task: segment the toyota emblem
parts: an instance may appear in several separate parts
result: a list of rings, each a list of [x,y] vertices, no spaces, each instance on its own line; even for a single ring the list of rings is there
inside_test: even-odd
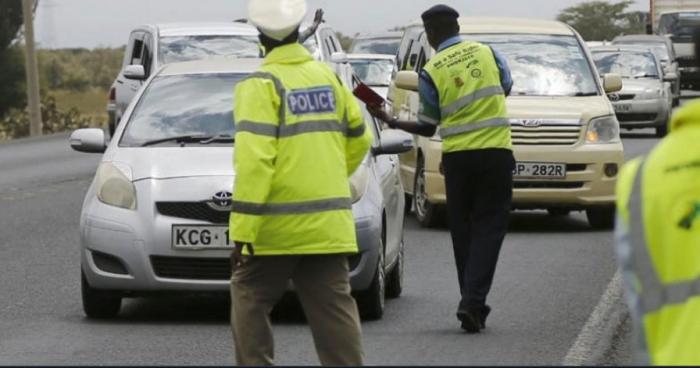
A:
[[[216,193],[208,203],[208,204],[212,209],[220,211],[231,211],[232,205],[232,193],[228,191],[221,191]]]
[[[608,94],[609,100],[613,102],[617,102],[620,101],[620,95],[616,93],[611,93],[613,94]]]

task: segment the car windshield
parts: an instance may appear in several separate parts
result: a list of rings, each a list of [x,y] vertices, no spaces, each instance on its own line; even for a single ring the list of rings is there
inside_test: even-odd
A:
[[[395,64],[393,60],[387,59],[352,59],[349,61],[352,66],[356,75],[366,84],[370,86],[389,86],[392,74]]]
[[[629,52],[607,51],[597,51],[593,53],[593,57],[600,74],[615,73],[620,75],[624,78],[659,78],[659,74],[657,69],[657,65],[654,56],[649,52]]]
[[[400,44],[400,39],[392,38],[386,38],[384,39],[362,39],[356,40],[351,49],[351,53],[376,54],[381,54],[396,55]]]
[[[212,57],[226,57],[239,58],[243,57],[252,58],[260,57],[261,53],[258,38],[254,36],[228,35],[216,35],[212,36],[178,36],[162,37],[160,41],[160,58],[163,63],[171,63],[205,59]]]
[[[120,143],[124,146],[141,146],[146,142],[190,135],[210,137],[221,136],[234,136],[235,130],[233,119],[233,90],[235,85],[244,78],[247,74],[204,74],[200,75],[185,75],[157,77],[151,82],[142,96],[129,120]]]
[[[661,15],[659,22],[659,33],[662,35],[669,34],[677,38],[684,38],[689,39],[691,38],[696,27],[700,26],[700,12],[684,12],[680,13],[670,13]]]
[[[666,43],[656,42],[650,42],[646,43],[644,42],[624,41],[619,42],[615,42],[615,44],[624,45],[637,45],[649,48],[661,62],[666,63],[670,60],[669,54]]]
[[[490,35],[480,34],[478,35],[465,35],[466,39],[474,40],[489,45],[507,58],[511,70],[514,83],[511,94],[525,96],[579,96],[598,95],[599,93],[592,68],[584,54],[576,37],[572,36],[541,35],[529,34],[506,34]]]

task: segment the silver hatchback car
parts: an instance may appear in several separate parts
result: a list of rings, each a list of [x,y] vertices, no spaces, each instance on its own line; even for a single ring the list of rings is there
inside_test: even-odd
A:
[[[660,62],[653,52],[647,48],[636,46],[608,46],[606,47],[596,47],[591,49],[594,60],[600,74],[614,73],[622,75],[623,81],[622,91],[608,95],[614,107],[621,128],[629,129],[654,128],[658,137],[666,136],[669,117],[672,111],[673,97],[671,88],[672,76],[664,75]]]
[[[229,258],[232,245],[227,236],[232,190],[235,174],[232,160],[235,128],[232,118],[234,85],[259,68],[260,59],[198,61],[167,65],[150,78],[129,107],[111,142],[107,143],[104,132],[99,129],[83,129],[73,132],[69,140],[73,149],[84,152],[105,152],[95,177],[85,197],[80,222],[82,300],[87,317],[108,318],[118,314],[123,297],[149,296],[157,292],[191,293],[228,291],[231,271]],[[375,137],[372,151],[350,180],[354,203],[353,207],[360,253],[349,257],[352,287],[363,316],[369,319],[380,318],[383,313],[385,296],[398,297],[402,291],[404,259],[403,251],[404,200],[397,155],[412,149],[413,141],[410,135],[391,130],[384,131],[365,110],[366,120]],[[349,65],[335,65],[339,77],[350,85],[353,71]]]

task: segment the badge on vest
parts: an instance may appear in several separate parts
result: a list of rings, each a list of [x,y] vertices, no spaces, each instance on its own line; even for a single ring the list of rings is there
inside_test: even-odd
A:
[[[330,113],[336,111],[336,100],[332,87],[328,86],[329,87],[323,87],[308,89],[304,89],[294,90],[289,93],[287,97],[287,104],[290,111],[295,115],[299,115],[323,113]]]

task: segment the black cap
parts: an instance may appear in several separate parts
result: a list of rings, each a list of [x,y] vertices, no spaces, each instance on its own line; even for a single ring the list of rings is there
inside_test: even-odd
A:
[[[439,16],[444,16],[456,18],[459,18],[459,13],[453,8],[446,5],[440,4],[441,5],[436,5],[432,7],[426,11],[421,15],[423,21],[425,22],[434,17]]]

